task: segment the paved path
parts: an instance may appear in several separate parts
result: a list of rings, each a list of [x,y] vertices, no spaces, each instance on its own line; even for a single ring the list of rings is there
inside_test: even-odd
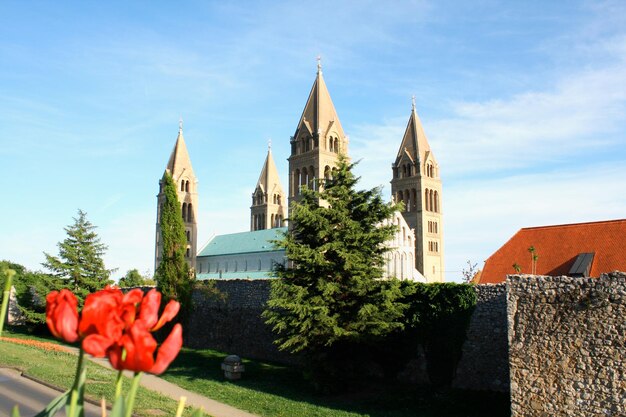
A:
[[[141,378],[140,383],[143,387],[160,393],[177,401],[183,396],[187,397],[186,405],[196,408],[201,408],[208,414],[213,417],[259,417],[255,415],[200,395],[182,388],[154,375],[144,373]],[[112,369],[106,358],[94,358],[87,354],[85,357],[96,363],[108,368]],[[125,375],[129,377],[133,377],[131,372],[126,371]]]
[[[18,404],[21,417],[31,417],[35,415],[46,407],[50,401],[59,396],[60,392],[43,384],[22,376],[21,372],[13,369],[5,368],[0,368],[0,417],[10,417],[14,406]],[[92,404],[85,404],[86,417],[98,417],[101,415],[100,408]],[[65,415],[64,407],[59,415]]]

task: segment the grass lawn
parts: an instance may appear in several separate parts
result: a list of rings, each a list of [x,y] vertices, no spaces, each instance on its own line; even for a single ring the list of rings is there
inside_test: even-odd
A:
[[[387,384],[373,387],[365,392],[340,396],[324,396],[315,394],[299,372],[288,367],[252,361],[245,361],[246,371],[241,381],[231,382],[224,380],[220,365],[225,355],[219,351],[184,349],[162,377],[171,382],[189,390],[265,417],[307,417],[349,417],[363,416],[410,417],[510,417],[509,399],[507,395],[458,391],[437,392],[399,384]]]
[[[68,389],[73,383],[77,360],[77,355],[69,353],[43,349],[41,347],[17,344],[0,340],[0,366],[18,368],[28,375],[47,382],[63,389]],[[108,404],[112,404],[114,396],[114,383],[117,373],[87,360],[87,378],[86,395],[92,399],[98,401],[105,395]],[[152,417],[162,415],[175,416],[177,402],[171,399],[140,387],[136,398],[135,409],[135,415]],[[4,331],[2,336],[23,339],[31,339],[48,342],[54,341],[22,334]],[[130,387],[130,380],[126,379],[125,388]],[[192,410],[186,409],[186,415],[190,414]]]

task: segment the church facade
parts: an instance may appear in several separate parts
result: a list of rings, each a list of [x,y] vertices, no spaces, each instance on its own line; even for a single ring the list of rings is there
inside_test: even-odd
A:
[[[182,135],[182,125],[166,171],[172,175],[180,186],[179,197],[189,241],[187,260],[196,271],[198,279],[221,278],[272,278],[273,263],[286,263],[284,251],[275,250],[271,242],[287,232],[286,213],[293,202],[299,202],[303,186],[314,188],[320,185],[319,179],[330,178],[341,153],[348,156],[348,141],[325,83],[319,62],[317,74],[294,134],[290,139],[289,174],[288,192],[284,192],[272,155],[270,145],[253,194],[250,210],[250,231],[215,236],[197,253],[196,213],[197,207],[197,184]],[[444,277],[443,236],[439,166],[431,150],[413,103],[413,107],[405,133],[392,168],[392,199],[403,202],[403,210],[388,221],[398,226],[396,236],[387,243],[389,247],[383,276],[427,282],[442,282]],[[159,226],[157,217],[157,232],[155,268],[159,261]],[[160,204],[162,196],[160,191],[158,198]]]

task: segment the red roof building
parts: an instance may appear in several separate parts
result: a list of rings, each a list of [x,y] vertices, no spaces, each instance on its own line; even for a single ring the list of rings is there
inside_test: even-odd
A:
[[[626,219],[539,227],[522,228],[507,242],[486,260],[483,270],[474,282],[482,284],[504,282],[507,275],[519,273],[555,276],[586,276],[597,277],[601,274],[617,270],[626,272]],[[529,251],[532,246],[534,252]]]

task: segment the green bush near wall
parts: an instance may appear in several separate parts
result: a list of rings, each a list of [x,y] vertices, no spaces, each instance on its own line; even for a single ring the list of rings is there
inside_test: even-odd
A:
[[[388,336],[380,346],[379,357],[388,358],[384,364],[387,376],[397,375],[411,359],[416,359],[420,344],[424,351],[428,376],[431,384],[436,387],[445,387],[450,385],[455,375],[457,365],[461,357],[462,349],[472,313],[476,305],[477,298],[475,290],[471,284],[439,283],[427,284],[403,281],[401,285],[403,295],[402,300],[406,307],[404,318],[404,329]]]
[[[404,288],[404,296],[407,301],[408,309],[405,316],[407,320],[405,334],[408,338],[414,338],[424,347],[427,363],[427,369],[431,384],[435,386],[447,386],[452,382],[461,354],[471,316],[476,305],[477,297],[474,288],[467,284],[441,283],[431,284],[407,283]]]

